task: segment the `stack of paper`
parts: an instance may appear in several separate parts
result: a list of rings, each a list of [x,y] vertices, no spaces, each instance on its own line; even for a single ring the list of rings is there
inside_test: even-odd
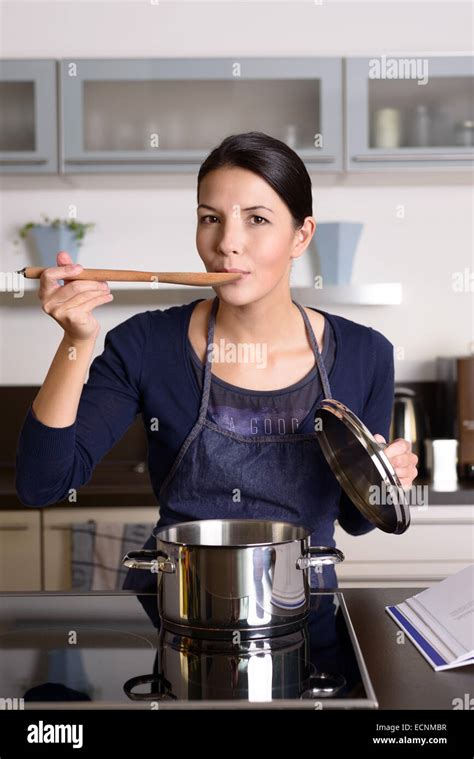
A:
[[[474,564],[452,576],[397,605],[384,607],[436,671],[474,664]]]

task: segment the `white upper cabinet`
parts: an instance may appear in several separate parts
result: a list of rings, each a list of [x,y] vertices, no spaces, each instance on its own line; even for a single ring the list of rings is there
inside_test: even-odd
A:
[[[472,57],[433,57],[393,58],[382,56],[370,58],[350,58],[345,60],[346,110],[346,169],[350,171],[383,171],[412,168],[433,169],[472,169],[474,154],[474,74]]]
[[[0,63],[0,173],[54,174],[58,172],[57,143],[57,104],[56,75],[57,63],[53,60],[10,60],[2,59]]]
[[[121,172],[195,171],[210,151],[229,135],[251,131],[262,131],[285,142],[297,151],[312,170],[337,171],[342,169],[342,59],[310,58],[211,58],[194,59],[106,60],[73,59],[61,61],[61,113],[64,137],[63,171],[67,173],[94,172]]]

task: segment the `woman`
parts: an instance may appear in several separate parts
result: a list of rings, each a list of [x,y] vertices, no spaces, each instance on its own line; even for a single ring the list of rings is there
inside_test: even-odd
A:
[[[348,405],[381,440],[388,436],[394,389],[393,345],[378,331],[315,308],[305,308],[291,300],[289,278],[292,261],[305,253],[315,231],[310,178],[299,156],[285,144],[260,132],[229,136],[207,158],[198,172],[197,249],[207,271],[241,271],[239,280],[216,288],[216,298],[138,314],[108,332],[103,353],[92,362],[87,384],[83,385],[99,328],[92,309],[111,300],[106,283],[66,280],[61,287],[56,281],[79,270],[64,251],[58,255],[58,266],[47,269],[42,276],[39,294],[43,310],[59,323],[65,334],[44,383],[27,414],[19,439],[17,459],[17,491],[23,503],[37,506],[58,502],[89,480],[94,467],[141,411],[148,438],[150,478],[160,506],[160,526],[195,519],[222,518],[256,518],[288,521],[312,528],[312,544],[334,545],[334,520],[351,534],[364,534],[373,528],[342,491],[323,456],[314,429],[314,413],[321,398],[331,396]],[[399,439],[385,449],[405,489],[415,479],[417,459],[407,441]],[[156,576],[141,570],[130,570],[123,588],[155,590]],[[318,580],[326,586],[337,587],[334,567],[326,566]],[[144,547],[156,546],[151,535]]]

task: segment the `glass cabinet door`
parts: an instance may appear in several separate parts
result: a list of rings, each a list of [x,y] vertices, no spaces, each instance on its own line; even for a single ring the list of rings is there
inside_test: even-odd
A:
[[[346,60],[346,167],[352,171],[375,170],[389,170],[403,167],[440,168],[472,168],[474,155],[474,80],[473,57],[399,57],[380,56],[372,58],[351,58]]]
[[[56,62],[51,60],[5,60],[0,60],[0,173],[56,173],[58,169],[57,150],[57,108],[56,85]]]
[[[63,172],[118,172],[195,171],[207,154],[228,135],[255,130],[264,132],[284,141],[297,151],[312,170],[342,170],[341,83],[342,59],[244,59],[63,60],[61,65],[62,115],[64,139]]]

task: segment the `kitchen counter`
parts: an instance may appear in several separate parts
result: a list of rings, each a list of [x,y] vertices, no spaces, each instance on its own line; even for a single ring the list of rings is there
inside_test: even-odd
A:
[[[425,588],[358,588],[342,589],[350,615],[379,704],[379,709],[420,709],[424,710],[433,709],[452,710],[454,698],[464,698],[464,694],[474,694],[474,665],[451,670],[435,672],[409,639],[405,638],[405,644],[397,644],[397,634],[401,630],[387,613],[383,607],[399,603]]]
[[[136,471],[137,462],[126,461],[122,462],[112,461],[104,461],[97,465],[89,482],[78,490],[78,500],[73,504],[75,508],[157,506],[156,499],[151,486],[148,471]],[[464,480],[459,482],[457,491],[435,491],[429,480],[418,478],[413,487],[428,486],[428,506],[465,505],[474,505],[474,480]],[[0,511],[7,510],[26,509],[18,499],[15,488],[15,466],[0,465]],[[51,506],[70,506],[69,501],[64,500]],[[411,504],[416,509],[414,492]],[[420,497],[424,496],[424,491],[419,491]],[[416,505],[420,501],[417,494]]]
[[[426,485],[428,486],[428,506],[447,505],[474,505],[474,479],[467,479],[459,480],[456,489],[451,491],[441,490],[434,490],[432,481],[428,478],[420,478],[414,480],[413,487],[420,487]]]
[[[0,613],[5,637],[0,637],[0,653],[6,684],[11,677],[10,697],[15,697],[48,678],[51,683],[68,683],[80,697],[87,690],[84,686],[89,678],[93,678],[95,692],[103,693],[113,708],[149,708],[146,702],[129,702],[124,698],[123,684],[128,678],[151,670],[153,664],[157,623],[155,594],[141,594],[140,599],[131,591],[118,592],[60,593],[0,593]],[[404,643],[397,643],[399,628],[385,611],[385,606],[403,601],[424,588],[375,588],[341,589],[380,710],[453,710],[453,700],[474,692],[474,665],[436,673],[407,637]],[[74,654],[66,642],[72,625],[79,629],[82,644]],[[316,626],[324,641],[321,651],[333,650],[327,639],[328,628]],[[70,707],[80,709],[86,702],[77,700],[77,694]],[[210,671],[206,667],[194,673],[197,683],[203,671]],[[36,635],[44,624],[45,635]],[[65,705],[62,697],[56,707]],[[94,708],[101,708],[100,700],[95,703]],[[306,707],[313,708],[312,701],[308,701]],[[287,678],[291,670],[285,666]],[[41,661],[44,669],[37,670]]]
[[[157,506],[156,499],[151,486],[148,471],[136,471],[137,462],[101,462],[95,469],[89,482],[78,490],[77,501],[73,503],[75,508],[108,507],[136,507]],[[36,507],[25,507],[18,498],[15,488],[15,467],[2,465],[0,469],[0,510],[22,510]],[[46,508],[52,508],[62,506],[71,506],[70,502],[66,499]]]

